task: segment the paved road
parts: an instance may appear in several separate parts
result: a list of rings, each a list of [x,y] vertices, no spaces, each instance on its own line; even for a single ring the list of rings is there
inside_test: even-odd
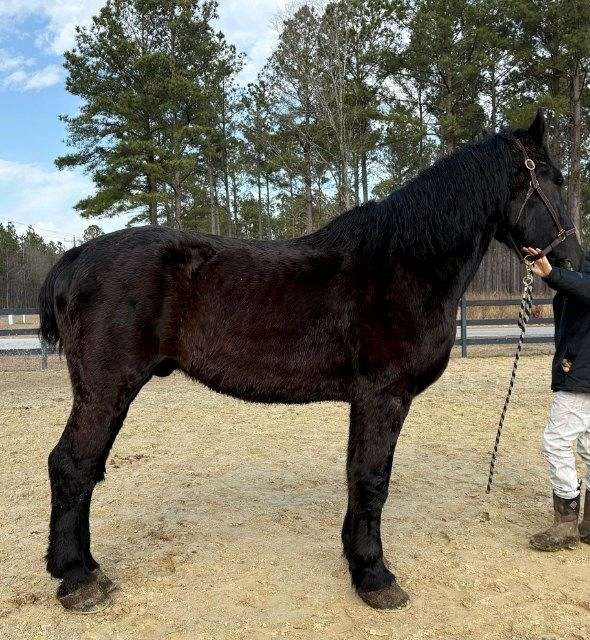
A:
[[[512,336],[516,339],[520,333],[519,327],[516,324],[504,326],[467,326],[467,336],[470,338],[480,338]],[[532,325],[527,328],[526,335],[538,337],[553,337],[554,333],[553,325]],[[457,329],[457,337],[460,337],[460,328]]]
[[[472,326],[468,327],[468,337],[475,338],[502,337],[507,336],[517,338],[519,331],[517,325],[508,325],[504,326]],[[37,337],[33,336],[25,336],[21,337],[0,337],[0,351],[29,350],[40,348],[40,343]],[[553,329],[552,325],[538,325],[536,326],[530,326],[527,330],[527,335],[538,337],[553,337]],[[457,334],[457,338],[461,335],[458,327]]]
[[[40,341],[36,336],[6,337],[2,336],[0,339],[0,351],[27,350],[40,349]]]

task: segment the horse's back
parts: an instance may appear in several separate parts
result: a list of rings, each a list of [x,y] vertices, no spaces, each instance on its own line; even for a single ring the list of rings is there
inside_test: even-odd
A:
[[[284,243],[256,243],[231,241],[219,247],[203,260],[200,252],[196,260],[176,271],[174,292],[165,311],[168,321],[164,351],[172,353],[185,371],[216,390],[247,399],[296,402],[342,397],[350,375],[350,326],[352,311],[346,257],[338,253],[307,246]]]

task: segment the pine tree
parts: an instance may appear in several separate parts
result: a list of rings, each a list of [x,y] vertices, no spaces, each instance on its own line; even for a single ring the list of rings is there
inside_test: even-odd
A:
[[[302,179],[305,199],[305,231],[310,232],[314,229],[313,198],[314,154],[318,151],[317,140],[317,108],[313,101],[317,87],[317,43],[319,23],[316,11],[308,5],[304,5],[290,17],[284,21],[277,46],[270,59],[266,70],[268,86],[273,86],[276,99],[279,103],[277,116],[279,135],[296,153],[288,155],[297,165],[289,168],[289,172]]]
[[[82,241],[85,242],[92,240],[104,235],[103,229],[99,226],[95,224],[90,224],[84,231],[82,237]]]
[[[509,119],[515,124],[524,124],[539,105],[546,107],[554,156],[561,165],[566,167],[568,175],[568,212],[579,229],[581,219],[580,204],[581,200],[582,158],[584,146],[587,139],[587,127],[584,123],[590,115],[590,95],[588,89],[588,80],[590,68],[590,4],[585,0],[513,0],[509,4],[513,28],[510,35],[510,51],[515,68],[510,78],[512,98],[507,110]]]
[[[488,38],[487,27],[481,19],[480,10],[486,0],[422,0],[415,3],[414,10],[408,14],[409,44],[404,53],[406,73],[416,79],[417,84],[423,88],[426,106],[436,120],[436,133],[440,139],[444,150],[449,151],[481,134],[485,126],[485,113],[479,99],[484,87],[483,73],[488,59]]]
[[[208,0],[108,0],[106,5],[93,20],[90,27],[77,29],[76,47],[65,55],[68,91],[83,100],[78,115],[63,117],[69,132],[68,142],[76,151],[56,159],[57,167],[81,166],[92,175],[97,193],[78,203],[77,208],[84,217],[133,213],[132,222],[148,221],[157,225],[162,215],[168,223],[181,224],[182,209],[191,205],[192,182],[204,173],[206,149],[211,141],[207,133],[215,107],[211,95],[218,87],[217,83],[235,70],[227,71],[227,60],[232,58],[232,50],[210,25],[216,14],[216,3]]]

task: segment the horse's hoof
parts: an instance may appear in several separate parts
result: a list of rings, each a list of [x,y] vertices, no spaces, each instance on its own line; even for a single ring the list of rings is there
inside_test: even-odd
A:
[[[380,590],[367,591],[363,592],[358,592],[359,597],[367,604],[371,607],[377,609],[401,609],[409,606],[409,596],[395,581],[389,586]]]
[[[107,594],[112,592],[118,589],[118,587],[106,574],[103,570],[99,567],[92,572],[93,577],[97,581],[100,588]]]
[[[107,592],[99,584],[98,580],[94,579],[81,585],[71,592],[61,596],[58,589],[58,600],[66,610],[73,611],[84,614],[88,614],[97,613],[107,608],[110,604],[111,600]]]

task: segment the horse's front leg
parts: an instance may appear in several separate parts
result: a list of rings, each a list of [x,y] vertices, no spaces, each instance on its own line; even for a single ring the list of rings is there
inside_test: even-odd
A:
[[[400,608],[407,604],[408,596],[398,585],[394,576],[384,562],[380,530],[382,509],[387,498],[393,455],[397,439],[412,399],[369,387],[356,394],[351,406],[350,430],[347,461],[348,505],[342,533],[344,553],[348,561],[353,584],[359,595],[366,603],[375,608]]]

